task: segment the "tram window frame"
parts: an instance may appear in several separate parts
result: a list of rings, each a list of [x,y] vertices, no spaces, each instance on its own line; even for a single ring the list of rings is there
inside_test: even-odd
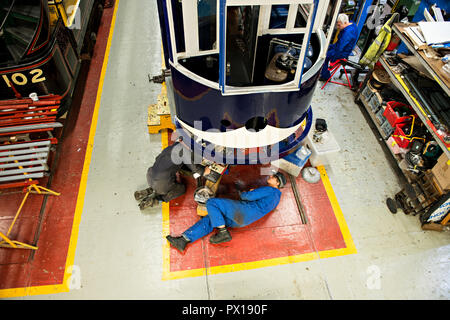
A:
[[[290,35],[294,34],[303,35],[302,43],[301,44],[302,48],[298,59],[300,68],[296,69],[294,80],[281,84],[250,86],[245,86],[239,87],[228,85],[226,79],[226,56],[222,57],[224,66],[219,81],[219,86],[223,95],[246,94],[268,92],[295,91],[300,89],[304,62],[306,57],[306,48],[308,47],[311,34],[315,32],[313,28],[315,24],[313,20],[318,7],[319,0],[255,0],[251,2],[243,0],[226,0],[226,7],[234,6],[253,5],[259,5],[260,9],[257,38],[264,35]],[[272,10],[272,5],[289,5],[289,9],[286,28],[281,28],[273,29],[269,28],[270,24],[270,18]],[[308,17],[306,28],[295,28],[294,25],[299,4],[307,4],[311,5],[310,15]],[[225,13],[225,25],[228,18]],[[224,39],[227,39],[226,28]]]
[[[319,0],[217,0],[216,30],[217,32],[216,41],[218,44],[215,49],[211,50],[202,51],[198,49],[198,15],[197,0],[183,0],[183,20],[184,26],[190,25],[192,27],[183,30],[193,30],[193,33],[185,32],[184,34],[185,44],[190,43],[192,46],[183,52],[177,52],[173,17],[172,13],[171,0],[166,0],[170,35],[170,39],[172,46],[172,60],[168,60],[172,66],[190,78],[200,83],[215,89],[221,90],[223,95],[245,94],[252,93],[286,91],[298,91],[301,86],[303,66],[306,57],[306,53],[312,33],[316,33],[317,29],[313,29],[317,25],[314,20],[316,14],[319,6]],[[303,35],[302,46],[299,58],[301,68],[297,68],[294,80],[283,84],[238,87],[226,85],[226,43],[226,29],[227,17],[226,8],[232,6],[243,6],[245,5],[260,6],[263,12],[260,12],[256,39],[262,35],[271,34],[271,35],[282,34],[290,35],[294,34]],[[217,82],[205,78],[188,69],[181,64],[179,60],[208,55],[219,54],[220,63],[219,70],[219,78]],[[269,29],[271,5],[289,5],[289,12],[286,28],[274,29]],[[312,6],[309,14],[306,28],[295,28],[294,26],[299,4],[307,4]],[[221,18],[222,10],[226,10]],[[257,45],[255,45],[255,53],[256,55]],[[188,39],[193,39],[193,41],[185,41]]]
[[[320,28],[324,33],[326,40],[326,44],[325,48],[328,48],[332,38],[336,24],[337,17],[341,7],[342,0],[327,0],[319,3],[321,15],[316,19],[314,29],[316,30]]]
[[[219,4],[216,5],[216,17],[215,21],[216,25],[216,47],[209,50],[200,50],[199,27],[198,0],[184,0],[180,2],[182,11],[181,22],[182,29],[177,29],[182,31],[182,36],[177,30],[175,24],[173,2],[178,0],[167,0],[166,3],[169,19],[168,20],[169,24],[170,36],[172,47],[173,64],[178,66],[178,60],[187,59],[191,57],[197,57],[206,55],[219,54],[219,45],[218,41],[219,37]],[[178,50],[177,48],[179,43],[183,43],[182,49]],[[187,29],[190,32],[186,32]]]
[[[0,64],[2,66],[6,66],[15,65],[21,62],[26,56],[32,44],[33,40],[36,36],[35,34],[39,27],[41,16],[34,22],[28,20],[22,23],[27,25],[27,29],[29,29],[33,32],[25,35],[29,38],[19,40],[14,36],[7,31],[8,27],[13,29],[17,27],[17,22],[15,21],[20,19],[15,15],[15,9],[19,6],[25,4],[18,1],[16,2],[12,2],[7,12],[3,18],[0,22],[1,31],[0,40],[0,44],[2,48],[6,49],[4,56],[6,59],[1,61]],[[12,52],[8,49],[9,45],[11,47],[21,47],[21,50],[15,52],[20,55],[15,58]],[[35,5],[33,8],[39,7],[39,13],[42,9],[43,4],[39,3],[39,5]],[[26,45],[22,42],[26,41],[28,43]],[[12,27],[8,24],[12,24],[15,26]]]

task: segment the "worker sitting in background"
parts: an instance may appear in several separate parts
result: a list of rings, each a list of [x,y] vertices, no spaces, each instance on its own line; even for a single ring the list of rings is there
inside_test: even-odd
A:
[[[337,27],[340,31],[338,37],[338,39],[336,43],[330,45],[327,54],[321,73],[319,80],[322,81],[327,81],[331,75],[328,69],[329,65],[329,62],[334,62],[340,59],[347,59],[350,54],[355,46],[358,39],[358,31],[357,27],[354,23],[350,23],[347,14],[339,14],[337,21]]]
[[[193,173],[193,177],[196,179],[203,175],[209,175],[210,169],[201,165],[193,164],[192,152],[181,146],[178,141],[163,150],[156,158],[153,166],[148,169],[147,174],[147,180],[149,188],[134,193],[135,198],[139,202],[139,208],[143,210],[156,204],[160,201],[168,202],[184,194],[186,190],[186,186],[178,181],[177,176],[179,171],[185,169],[189,170]],[[173,159],[181,160],[179,164],[174,163]],[[172,153],[179,153],[172,157]]]
[[[286,183],[286,178],[279,172],[268,178],[267,182],[268,186],[264,186],[247,192],[240,193],[240,200],[236,200],[217,198],[211,198],[206,203],[208,215],[204,217],[180,235],[182,236],[174,237],[169,234],[166,238],[168,242],[181,252],[183,252],[187,244],[195,241],[209,234],[216,228],[218,232],[209,239],[210,243],[217,244],[230,241],[232,238],[226,227],[237,228],[244,227],[260,219],[276,208],[280,200],[281,194],[280,190]]]

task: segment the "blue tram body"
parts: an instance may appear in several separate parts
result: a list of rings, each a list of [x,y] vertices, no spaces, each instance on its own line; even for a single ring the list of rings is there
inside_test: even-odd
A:
[[[165,64],[171,69],[171,78],[167,82],[172,115],[185,145],[206,159],[220,163],[235,164],[267,163],[284,156],[296,150],[311,128],[312,118],[311,102],[331,36],[340,1],[296,0],[279,1],[257,0],[252,1],[236,0],[202,0],[196,1],[158,0]]]

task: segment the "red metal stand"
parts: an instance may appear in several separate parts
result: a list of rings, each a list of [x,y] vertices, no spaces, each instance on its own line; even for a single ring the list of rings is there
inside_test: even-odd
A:
[[[30,98],[24,98],[0,101],[0,189],[24,187],[37,184],[38,180],[34,177],[29,177],[29,172],[35,172],[47,164],[42,163],[42,158],[37,165],[38,160],[37,154],[40,149],[33,144],[41,145],[48,140],[47,147],[57,144],[58,140],[53,133],[54,129],[63,126],[56,121],[57,112],[60,104],[61,97],[56,95],[38,96],[39,101],[34,101]],[[26,159],[23,167],[19,155]],[[35,158],[33,152],[36,149],[36,156]],[[19,176],[23,173],[23,179]]]
[[[351,84],[348,75],[347,71],[345,67],[345,63],[348,61],[345,59],[339,59],[334,62],[330,63],[330,65],[328,69],[331,73],[331,75],[324,85],[320,88],[323,89],[329,82],[349,87],[351,88]],[[346,76],[347,82],[347,83],[338,82],[331,80],[334,75],[339,69],[341,67],[342,67]]]

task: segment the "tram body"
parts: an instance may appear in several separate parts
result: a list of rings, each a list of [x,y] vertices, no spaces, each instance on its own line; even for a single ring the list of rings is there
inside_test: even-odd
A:
[[[171,70],[171,77],[166,81],[175,124],[184,144],[196,153],[200,153],[202,157],[218,163],[237,164],[265,163],[283,157],[296,150],[311,128],[312,118],[311,102],[332,34],[341,1],[317,0],[182,0],[158,0],[158,6],[165,63]]]
[[[42,96],[53,94],[61,97],[61,106],[58,111],[60,116],[69,108],[83,58],[88,56],[92,50],[95,42],[95,33],[98,27],[103,8],[103,0],[66,0],[60,1],[38,0],[0,0],[0,100],[4,100],[27,97],[32,93]]]

